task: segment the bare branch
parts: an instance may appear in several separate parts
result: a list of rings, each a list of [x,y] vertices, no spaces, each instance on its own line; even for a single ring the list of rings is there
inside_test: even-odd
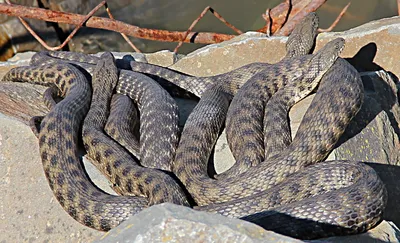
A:
[[[270,11],[271,25],[272,26],[268,27],[268,23],[262,28],[256,31],[265,33],[269,30],[267,29],[270,28],[270,35],[274,34],[288,22],[290,17],[295,15],[312,2],[314,0],[292,0],[290,1],[286,0],[280,4],[272,9]],[[293,24],[296,26],[297,22]],[[299,21],[302,19],[298,20]]]
[[[322,5],[327,1],[325,0],[312,0],[314,1],[310,1],[310,3],[295,14],[295,10],[291,12],[288,20],[284,26],[275,34],[277,35],[284,36],[288,36],[292,31],[297,23],[301,21],[304,17],[310,13],[315,11]],[[294,6],[293,9],[295,8]]]
[[[400,0],[397,0],[398,10],[398,14],[400,17]]]
[[[212,8],[209,6],[207,6],[202,12],[199,16],[199,17],[195,19],[186,32],[183,38],[182,38],[183,40],[187,37],[194,27],[199,21],[199,20],[203,18],[207,12],[208,11],[210,11],[213,15],[227,26],[239,34],[240,34],[244,33],[228,22],[219,14]],[[176,53],[183,43],[183,41],[180,41],[174,50],[175,54]]]
[[[141,53],[140,49],[137,48],[124,33],[120,33],[121,35],[125,40],[136,52]],[[115,20],[115,19],[111,13],[110,9],[109,9],[107,4],[104,0],[105,4],[105,7],[108,15],[110,19]]]
[[[337,24],[340,20],[347,10],[351,3],[350,1],[342,10],[339,14],[337,18],[335,20],[331,25],[329,28],[325,29],[323,29],[319,28],[318,31],[321,32],[327,32],[332,31],[332,30]]]
[[[271,35],[271,33],[272,19],[270,13],[271,10],[268,8],[265,13],[266,14],[262,14],[262,16],[266,22],[265,28],[266,26],[266,30],[265,32],[268,37],[272,36]]]
[[[140,52],[138,48],[134,46],[127,36],[127,35],[139,38],[153,40],[169,42],[179,42],[174,51],[175,53],[184,42],[201,43],[206,44],[217,43],[228,40],[236,36],[233,35],[205,32],[191,32],[194,27],[205,14],[209,11],[226,25],[239,34],[243,32],[229,23],[213,9],[209,6],[205,8],[198,18],[194,20],[186,32],[171,31],[154,29],[141,28],[137,26],[127,24],[114,19],[107,5],[106,1],[103,1],[86,16],[75,14],[17,5],[0,4],[0,12],[12,16],[17,16],[32,35],[44,46],[50,50],[58,50],[64,47],[81,26],[103,29],[119,32],[135,51]],[[266,21],[266,26],[258,31],[267,33],[268,37],[273,34],[284,35],[289,35],[295,25],[309,13],[314,11],[320,7],[327,0],[286,0],[274,8],[266,11],[263,17]],[[21,17],[32,18],[52,22],[62,23],[76,25],[76,27],[64,42],[59,47],[49,47],[28,25]],[[104,5],[110,19],[92,16],[97,9]],[[331,27],[335,26],[343,14],[341,14]],[[5,1],[9,4],[9,0]],[[347,7],[342,11],[346,11]]]
[[[285,14],[284,15],[284,21],[276,28],[275,32],[279,31],[287,22],[289,17],[290,12],[292,7],[291,0],[286,0],[285,3],[287,7],[286,7],[287,9]]]
[[[69,35],[64,41],[61,45],[53,47],[49,46],[30,26],[23,18],[19,17],[18,18],[31,35],[43,46],[48,50],[50,50],[54,51],[62,49],[72,38],[76,33],[91,16],[101,7],[107,2],[103,1],[98,5],[91,11],[82,20]],[[12,4],[9,0],[5,0],[7,4],[12,5]]]
[[[85,26],[93,28],[104,29],[126,34],[126,35],[144,39],[169,42],[178,42],[182,40],[185,42],[200,43],[206,44],[222,42],[233,38],[236,35],[231,35],[206,32],[191,32],[184,40],[183,38],[187,32],[172,31],[142,28],[119,21],[110,19],[93,16],[86,21]],[[78,25],[86,18],[82,15],[50,10],[38,8],[28,7],[20,5],[9,5],[4,3],[0,3],[0,13],[12,16],[37,19],[45,21],[77,25]]]

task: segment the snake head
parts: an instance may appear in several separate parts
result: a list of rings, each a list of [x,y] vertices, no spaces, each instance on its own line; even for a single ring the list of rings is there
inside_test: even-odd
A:
[[[319,26],[319,21],[318,17],[314,11],[305,17],[294,29],[291,34],[290,34],[286,43],[286,49],[287,53],[286,58],[289,58],[308,54],[313,47],[314,46],[315,38],[317,34],[318,24]]]
[[[317,52],[314,56],[311,61],[314,62],[318,63],[319,69],[320,70],[326,70],[330,68],[339,56],[345,46],[345,40],[342,38],[337,38],[329,42]]]

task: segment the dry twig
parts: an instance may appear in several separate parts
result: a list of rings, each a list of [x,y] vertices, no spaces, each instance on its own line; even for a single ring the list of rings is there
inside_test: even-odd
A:
[[[351,3],[350,1],[342,10],[339,14],[337,18],[335,20],[331,25],[329,28],[323,29],[319,28],[318,31],[321,32],[327,32],[332,31],[332,30],[337,24],[340,20],[347,10]]]
[[[240,34],[244,33],[228,22],[218,13],[212,8],[209,6],[207,6],[201,13],[197,19],[195,19],[186,32],[183,38],[181,39],[183,40],[187,37],[194,27],[199,21],[199,20],[203,18],[208,11],[210,11],[213,15],[227,26],[239,34]],[[175,46],[174,52],[176,53],[183,43],[183,41],[180,41],[176,47]]]
[[[398,10],[398,14],[400,17],[400,0],[397,0]]]
[[[312,1],[309,1],[311,2],[296,13],[292,12],[291,11],[289,18],[286,23],[280,30],[276,32],[277,35],[284,36],[288,36],[292,31],[298,22],[302,20],[305,16],[312,12],[316,11],[320,6],[326,2],[326,0],[316,0]],[[293,9],[295,9],[294,6]]]
[[[266,28],[265,32],[268,37],[272,36],[271,35],[272,17],[271,19],[270,9],[268,8],[265,13],[266,14],[262,14],[262,16],[266,22],[265,28]]]
[[[50,50],[54,51],[62,49],[72,38],[88,19],[103,6],[105,6],[105,8],[110,18],[114,20],[106,1],[104,0],[99,4],[86,15],[84,19],[80,22],[68,36],[61,45],[55,47],[51,47],[47,45],[47,44],[30,26],[25,20],[20,17],[18,17],[21,22],[31,35],[48,50]],[[125,34],[121,33],[122,36],[127,42],[135,51],[140,53],[141,52],[128,38]],[[11,5],[12,4],[9,0],[5,0],[7,4]]]
[[[276,33],[283,25],[289,21],[289,17],[295,15],[302,10],[302,9],[315,0],[294,0],[288,1],[287,0],[270,10],[271,25],[272,26],[268,27],[268,23],[262,28],[256,31],[260,32],[267,33],[268,28],[270,28],[270,35],[272,35]]]
[[[121,35],[125,40],[136,52],[141,53],[141,52],[129,39],[124,33],[120,33]],[[104,1],[105,2],[105,6],[107,13],[110,18],[110,19],[115,20],[115,19],[111,13],[110,9],[108,7],[107,3]]]
[[[287,23],[292,6],[291,1],[292,0],[287,0],[285,1],[286,7],[287,9],[285,14],[284,15],[284,19],[283,21],[275,31],[276,32],[278,31]]]

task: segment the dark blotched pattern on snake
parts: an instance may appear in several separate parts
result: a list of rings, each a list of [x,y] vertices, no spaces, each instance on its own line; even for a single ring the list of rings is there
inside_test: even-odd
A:
[[[56,85],[58,89],[48,90],[46,99],[51,111],[41,122],[39,136],[40,151],[46,176],[57,199],[67,212],[79,222],[95,229],[108,230],[144,208],[157,203],[168,202],[194,207],[199,210],[218,213],[226,216],[243,218],[280,233],[305,239],[362,232],[373,227],[381,220],[387,197],[385,187],[373,169],[363,163],[348,161],[321,162],[333,148],[348,124],[358,111],[363,99],[363,88],[359,74],[349,63],[338,57],[343,45],[343,39],[335,39],[314,55],[305,55],[312,48],[317,22],[315,14],[311,14],[295,30],[288,40],[286,57],[277,64],[256,63],[247,65],[227,73],[211,77],[193,77],[160,67],[132,62],[132,69],[158,75],[202,98],[188,118],[181,135],[178,126],[177,106],[171,96],[154,80],[133,71],[118,69],[111,54],[106,52],[100,58],[74,53],[39,53],[32,59],[32,66],[12,69],[2,80],[32,82],[48,85]],[[248,142],[231,145],[239,166],[216,179],[210,178],[207,172],[209,158],[227,117],[227,130],[241,138],[249,136]],[[94,187],[82,168],[77,146],[82,124],[85,149],[97,167],[110,179],[120,196],[111,196]],[[293,104],[313,90],[321,82],[316,97],[307,112],[293,141],[290,136],[287,112]],[[118,116],[129,116],[138,119],[136,105],[139,111],[139,121],[118,120]],[[135,133],[136,122],[140,122],[140,139]],[[58,103],[52,102],[56,94],[65,98]],[[252,126],[254,115],[258,117],[255,131]],[[135,103],[120,94],[128,95]],[[256,156],[248,151],[258,151]]]

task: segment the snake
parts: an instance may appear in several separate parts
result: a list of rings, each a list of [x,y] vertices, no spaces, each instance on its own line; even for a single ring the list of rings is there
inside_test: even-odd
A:
[[[163,177],[170,177],[169,180],[176,181],[173,175],[169,172],[178,141],[179,133],[178,119],[179,120],[177,105],[170,95],[155,82],[145,75],[138,73],[133,73],[126,70],[120,70],[119,81],[116,89],[117,93],[125,94],[135,101],[141,111],[140,116],[141,123],[140,130],[140,162],[136,157],[127,156],[124,152],[127,162],[129,157],[133,163],[139,163],[147,168],[154,166],[158,169],[163,169],[166,173]],[[136,183],[132,183],[131,178],[127,177],[126,171],[120,170],[111,163],[100,163],[102,153],[98,152],[92,152],[90,161],[100,170],[111,183],[112,187],[118,194],[125,195],[137,195],[144,196],[142,186]],[[70,62],[84,72],[89,74],[93,74],[95,66],[93,63],[100,58],[79,54],[81,53],[69,53],[76,58],[85,58],[88,62]],[[49,56],[47,52],[39,52],[32,57],[31,65],[43,65],[63,61]],[[121,122],[118,118],[118,123],[111,128],[115,129],[105,129],[115,134],[111,137],[123,138],[127,135],[119,135]],[[120,107],[119,110],[124,110],[128,107]],[[158,126],[163,122],[166,126]],[[90,79],[90,75],[85,76]],[[124,153],[120,149],[120,153]],[[112,126],[105,126],[110,128]],[[130,125],[124,125],[125,127]]]
[[[109,118],[103,130],[112,138],[117,141],[133,155],[140,159],[139,131],[138,133],[139,117],[137,108],[132,100],[128,96],[120,94],[114,94],[111,101]],[[56,104],[56,99],[60,98],[59,88],[54,85],[47,88],[43,94],[43,102],[49,110],[53,109]],[[29,124],[35,136],[38,137],[40,128],[40,124],[44,117],[42,116],[35,116],[30,119]],[[60,60],[54,59],[54,63]],[[94,71],[91,67],[88,71]],[[37,60],[31,63],[36,64]],[[39,60],[43,62],[43,59]],[[98,60],[96,59],[96,64]]]
[[[128,191],[135,195],[145,195],[148,199],[150,205],[166,202],[174,202],[178,204],[189,205],[186,199],[185,193],[176,181],[165,173],[159,170],[154,170],[140,166],[132,160],[131,156],[117,143],[112,140],[104,133],[104,129],[109,113],[111,100],[114,89],[118,81],[117,70],[114,58],[111,53],[106,52],[101,56],[100,60],[95,69],[92,80],[93,92],[90,109],[83,122],[82,135],[85,149],[90,157],[94,158],[99,167],[103,166],[111,179],[119,188],[132,188]],[[119,173],[113,173],[112,170],[119,170]],[[169,187],[162,187],[165,183]],[[140,191],[134,191],[137,187]],[[126,185],[121,184],[126,183]]]
[[[200,101],[195,108],[184,127],[173,166],[173,171],[195,198],[198,210],[216,212],[229,217],[238,217],[265,224],[264,220],[279,216],[279,222],[285,222],[277,231],[281,229],[283,233],[300,238],[312,238],[332,235],[362,232],[376,225],[382,219],[382,211],[386,202],[386,191],[375,171],[362,163],[346,161],[320,162],[332,148],[348,123],[360,107],[362,98],[362,86],[358,72],[342,59],[337,59],[329,70],[324,74],[317,96],[307,112],[297,134],[292,143],[276,156],[245,171],[240,177],[217,180],[208,177],[205,168],[213,146],[220,130],[232,99],[232,90],[238,90],[240,85],[234,81],[229,84],[222,82],[218,85],[211,83],[204,85]],[[88,226],[102,230],[107,230],[124,220],[127,214],[133,214],[148,205],[148,201],[142,197],[114,197],[102,194],[91,187],[78,163],[69,171],[71,164],[63,165],[64,154],[52,154],[51,159],[43,160],[46,176],[52,179],[49,183],[63,207],[78,221]],[[80,96],[77,102],[76,92],[82,95],[82,89],[69,91],[69,85],[74,84],[70,77],[72,71],[79,82],[85,77],[78,73],[76,67],[66,63],[13,69],[5,76],[4,80],[27,81],[29,76],[51,78],[63,76],[67,77],[67,83],[61,82],[62,78],[57,78],[52,83],[59,83],[59,88],[67,97],[55,106],[42,122],[39,140],[45,150],[55,151],[53,147],[45,147],[66,141],[53,141],[52,130],[61,128],[58,134],[71,133],[64,137],[67,141],[67,161],[72,161],[70,154],[76,152],[71,140],[76,139],[79,124],[84,114],[76,106],[88,108],[90,101]],[[78,183],[71,185],[57,180],[63,169],[71,172],[71,177],[77,179]],[[299,230],[287,221],[294,218],[306,219],[306,224],[299,224]],[[107,208],[102,199],[113,201],[117,207],[112,210]],[[334,96],[339,102],[330,102],[331,90],[341,90]],[[57,113],[59,117],[78,116],[78,119],[56,120]],[[318,227],[311,235],[306,229]],[[49,137],[51,141],[40,141],[43,136]],[[90,96],[87,91],[91,88],[84,87],[85,96]],[[324,224],[332,225],[334,229],[327,229]],[[140,201],[132,206],[131,199]],[[265,69],[266,64],[260,64],[261,71]],[[150,184],[154,186],[160,190],[160,184]],[[44,164],[53,163],[53,168]],[[280,224],[275,224],[271,227],[278,228]],[[322,123],[325,127],[316,127]],[[321,216],[324,211],[327,215]],[[98,201],[92,202],[96,197]],[[66,104],[67,108],[60,105]]]
[[[321,162],[332,149],[349,122],[359,109],[363,99],[363,88],[360,75],[347,61],[338,58],[323,77],[315,98],[306,113],[293,142],[280,153],[242,173],[239,177],[227,178],[223,180],[214,180],[207,175],[207,163],[221,128],[232,96],[219,86],[205,92],[186,122],[177,151],[174,171],[192,195],[198,205],[195,209],[218,213],[230,217],[236,217],[255,222],[265,228],[297,238],[310,239],[335,235],[353,234],[366,231],[380,222],[387,199],[387,190],[374,170],[367,165],[360,162],[348,161],[333,161]],[[338,91],[332,95],[332,90]],[[288,107],[292,102],[287,102]]]

